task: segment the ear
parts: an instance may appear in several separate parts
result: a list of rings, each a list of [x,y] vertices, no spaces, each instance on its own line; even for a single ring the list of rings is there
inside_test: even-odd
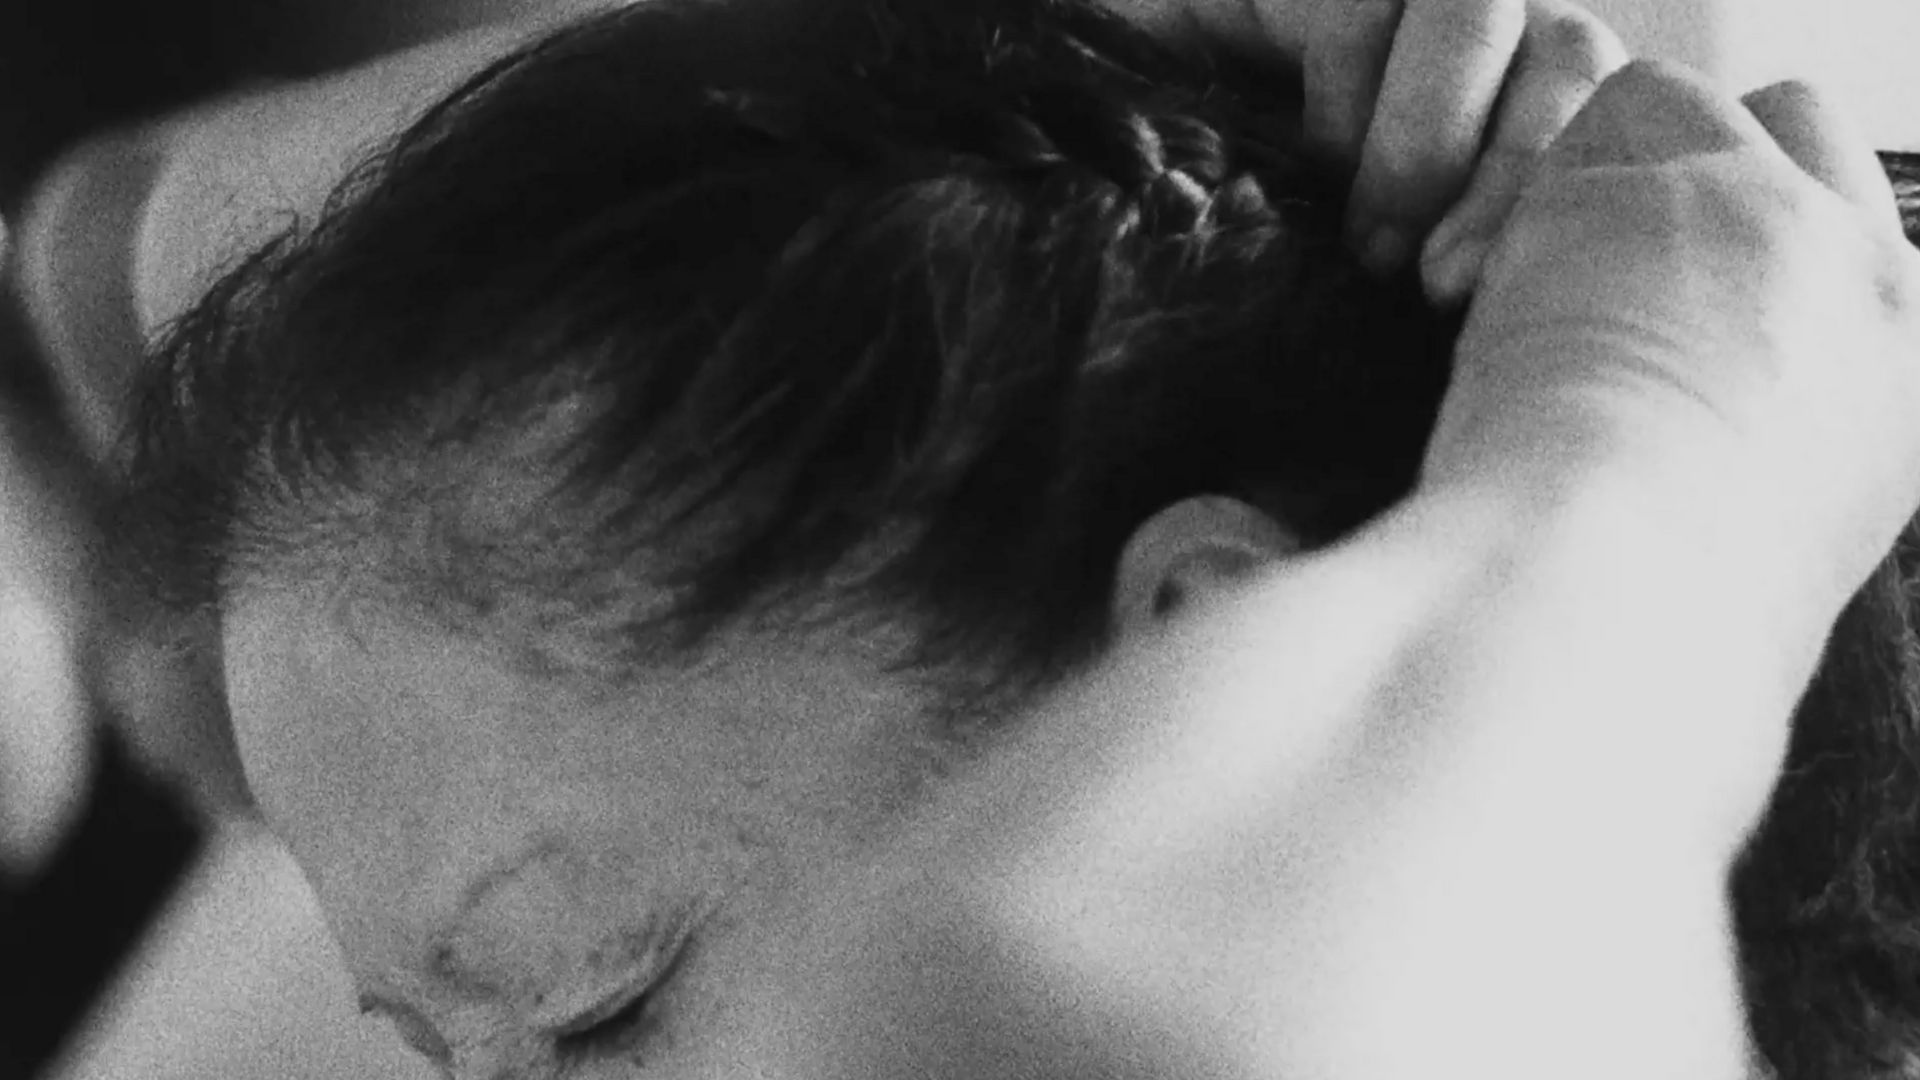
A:
[[[1228,592],[1254,572],[1300,551],[1302,543],[1269,514],[1240,499],[1216,495],[1192,497],[1168,506],[1143,523],[1130,538],[1120,558],[1112,603],[1114,623],[1124,635],[1154,626],[1181,612]]]

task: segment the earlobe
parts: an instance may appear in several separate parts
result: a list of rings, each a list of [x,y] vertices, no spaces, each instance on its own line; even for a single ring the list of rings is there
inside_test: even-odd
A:
[[[1151,627],[1237,588],[1258,571],[1299,551],[1299,540],[1272,517],[1245,501],[1225,496],[1197,496],[1169,506],[1141,525],[1129,540],[1117,569],[1113,606],[1114,622],[1123,633]]]

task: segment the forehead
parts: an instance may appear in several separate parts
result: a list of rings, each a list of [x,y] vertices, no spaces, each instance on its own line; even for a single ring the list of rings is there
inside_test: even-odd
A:
[[[278,763],[274,754],[294,756],[286,765],[311,766],[316,755],[366,755],[381,743],[435,751],[469,771],[498,766],[522,771],[547,761],[569,774],[578,773],[582,754],[629,746],[653,759],[701,755],[746,769],[757,754],[843,744],[869,718],[888,715],[904,734],[924,705],[916,688],[888,675],[876,649],[845,635],[760,624],[723,635],[699,655],[613,683],[570,671],[534,671],[520,661],[518,648],[460,631],[359,590],[300,586],[287,589],[250,589],[231,599],[223,623],[225,682],[243,752],[263,767]]]
[[[445,906],[501,860],[553,834],[602,853],[625,852],[653,866],[691,860],[730,844],[772,847],[838,842],[880,828],[911,800],[938,742],[923,725],[919,692],[852,653],[791,635],[737,636],[718,645],[706,661],[615,688],[530,675],[502,662],[498,649],[374,602],[300,589],[250,592],[231,605],[224,630],[227,694],[246,775],[268,820],[315,877],[319,891],[416,890]]]

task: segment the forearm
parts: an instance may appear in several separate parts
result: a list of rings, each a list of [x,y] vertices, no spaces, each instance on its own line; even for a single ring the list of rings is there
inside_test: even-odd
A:
[[[1549,1061],[1558,1078],[1742,1076],[1747,1058],[1736,960],[1724,897],[1726,872],[1777,778],[1793,709],[1835,615],[1767,585],[1795,568],[1741,565],[1740,555],[1672,541],[1655,522],[1594,506],[1589,519],[1554,526],[1543,541],[1495,551],[1471,591],[1415,620],[1358,705],[1337,722],[1348,737],[1324,768],[1275,807],[1266,862],[1289,867],[1268,910],[1275,920],[1247,982],[1279,1036],[1274,1074],[1364,1077],[1426,1075],[1533,1076]]]
[[[1607,490],[1599,478],[1552,501],[1515,501],[1510,491],[1418,493],[1335,548],[1289,560],[1234,599],[1159,638],[1123,648],[1090,687],[1046,707],[1077,722],[1034,721],[1025,759],[1042,775],[1049,757],[1090,763],[1118,755],[1099,746],[1139,748],[1111,769],[1177,773],[1183,749],[1217,764],[1239,754],[1249,791],[1288,801],[1354,769],[1368,771],[1386,788],[1438,769],[1497,772],[1524,755],[1542,787],[1508,792],[1517,802],[1572,793],[1582,763],[1603,761],[1647,780],[1669,778],[1678,793],[1741,777],[1753,786],[1734,815],[1757,811],[1785,741],[1787,721],[1846,598],[1795,587],[1800,568],[1768,565],[1759,549],[1725,547],[1661,517],[1661,502]],[[1699,843],[1736,843],[1741,822],[1702,819]],[[1594,777],[1595,795],[1611,806],[1614,779]],[[1657,748],[1681,775],[1667,778],[1648,750]],[[1723,789],[1701,804],[1736,798]]]
[[[1745,1067],[1744,1032],[1720,887],[1731,845],[1771,780],[1795,695],[1819,648],[1818,612],[1776,609],[1766,622],[1731,570],[1608,515],[1524,529],[1497,506],[1416,499],[1338,550],[1296,562],[1234,604],[1152,646],[1124,653],[1100,680],[1049,705],[1015,744],[961,784],[894,875],[826,917],[824,956],[782,1018],[829,1034],[768,1044],[810,1057],[797,1075],[892,1074],[1085,1060],[1114,1075],[1389,1077],[1402,1075],[1734,1077]]]

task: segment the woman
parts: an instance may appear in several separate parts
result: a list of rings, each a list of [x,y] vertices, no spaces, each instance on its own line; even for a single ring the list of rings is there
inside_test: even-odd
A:
[[[1677,92],[1675,88],[1655,80],[1651,83],[1644,81],[1637,83],[1627,83],[1629,89],[1620,91],[1620,95],[1629,96],[1635,92],[1650,96],[1657,101],[1663,93],[1670,99],[1661,103],[1669,105],[1673,104],[1672,95]],[[1799,132],[1803,137],[1801,141],[1795,143],[1790,128],[1774,132],[1783,141],[1800,150],[1804,156],[1811,147],[1816,154],[1831,149],[1834,144],[1823,143],[1817,138],[1810,137],[1808,132]],[[1797,118],[1803,119],[1809,115],[1803,105],[1784,104],[1776,97],[1772,106],[1773,111],[1771,115],[1776,128]],[[1460,447],[1465,456],[1462,460],[1480,467],[1491,468],[1499,463],[1482,460],[1480,451],[1472,450],[1473,440],[1469,437],[1466,443],[1449,443],[1448,445]],[[1803,160],[1803,164],[1810,168],[1818,170],[1824,166],[1830,168],[1835,165],[1833,161],[1816,158]],[[1829,172],[1822,175],[1833,182],[1845,184],[1847,175],[1843,172]],[[1707,108],[1705,115],[1707,120],[1717,120],[1712,108]],[[1706,126],[1709,134],[1720,130],[1710,121]],[[1603,139],[1600,145],[1602,149],[1610,149],[1616,152],[1623,148],[1616,147],[1607,148]],[[1831,603],[1831,596],[1822,601],[1815,602],[1816,609],[1822,603]],[[1635,151],[1645,148],[1631,145],[1626,150]],[[1621,282],[1616,281],[1611,284],[1616,288],[1621,286]],[[1519,430],[1523,434],[1526,429],[1524,424]],[[1507,452],[1512,453],[1512,446],[1507,446]],[[1817,126],[1811,134],[1818,135]],[[1549,485],[1547,490],[1552,491],[1553,487]],[[1761,108],[1757,103],[1756,112]],[[1337,966],[1328,970],[1338,970]],[[1394,246],[1390,242],[1386,247]],[[1683,92],[1680,97],[1686,98]],[[1734,125],[1737,132],[1738,125]]]

